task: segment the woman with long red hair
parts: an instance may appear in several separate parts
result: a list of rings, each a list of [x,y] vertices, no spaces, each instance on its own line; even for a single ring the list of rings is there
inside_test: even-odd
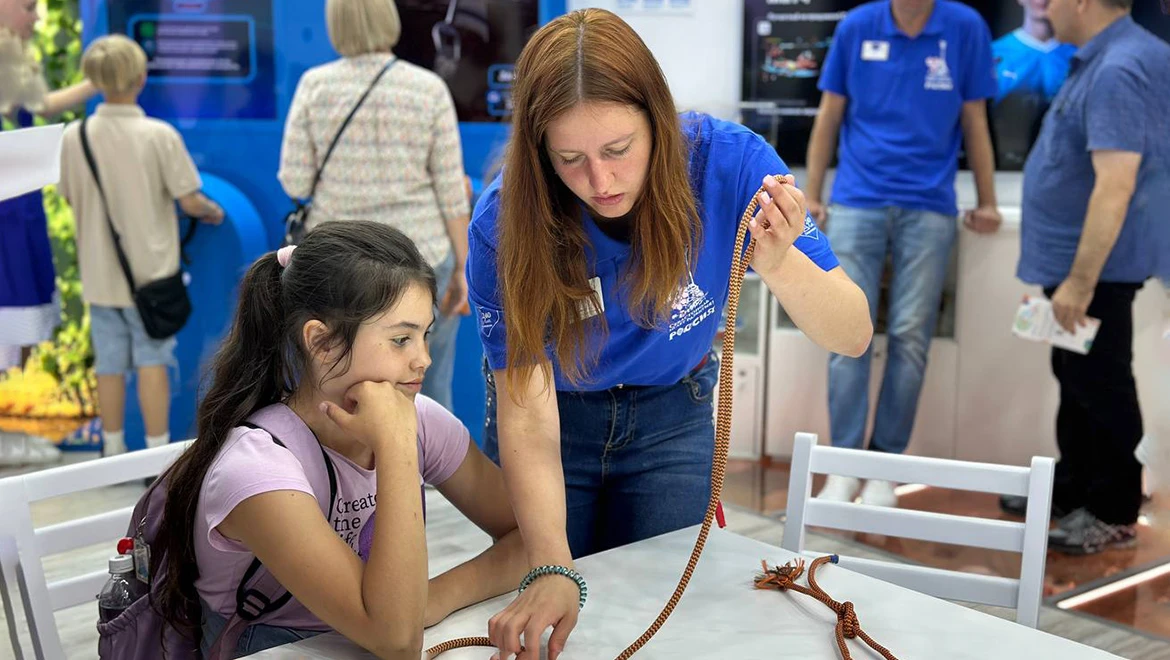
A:
[[[564,15],[538,30],[518,58],[513,95],[512,134],[502,173],[483,193],[470,223],[468,277],[487,363],[486,453],[500,462],[533,570],[520,597],[490,622],[490,634],[502,657],[538,658],[542,631],[553,625],[548,658],[558,656],[584,602],[586,584],[572,569],[571,559],[701,522],[709,496],[714,437],[712,400],[718,369],[711,348],[728,294],[733,245],[741,214],[762,184],[761,209],[749,227],[758,244],[751,265],[801,330],[825,349],[857,357],[865,351],[873,334],[865,295],[842,271],[828,243],[807,214],[805,200],[772,146],[744,127],[699,114],[678,115],[661,69],[637,34],[612,12],[590,9]]]

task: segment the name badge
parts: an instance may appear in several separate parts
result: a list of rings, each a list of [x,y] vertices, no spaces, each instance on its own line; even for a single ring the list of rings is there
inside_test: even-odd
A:
[[[861,59],[865,61],[888,61],[889,57],[889,42],[883,41],[865,40],[862,45]]]
[[[578,308],[579,316],[581,320],[585,320],[605,311],[600,277],[594,277],[589,280],[589,285],[594,292],[597,303],[596,305],[591,301],[583,301],[579,303]]]

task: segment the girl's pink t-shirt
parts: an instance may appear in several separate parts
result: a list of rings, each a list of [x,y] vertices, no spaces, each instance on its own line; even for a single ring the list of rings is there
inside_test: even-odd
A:
[[[195,584],[200,598],[217,613],[229,618],[235,609],[236,587],[254,556],[245,546],[221,535],[216,528],[240,502],[261,493],[283,490],[297,490],[315,496],[304,467],[290,451],[276,444],[266,431],[244,427],[233,429],[205,477],[196,511],[195,534],[195,552],[200,575]],[[438,485],[450,478],[464,461],[470,442],[469,432],[457,418],[439,404],[419,394],[416,398],[420,484]],[[334,465],[337,478],[337,496],[332,507],[331,523],[339,537],[364,559],[367,555],[377,492],[375,471],[364,469],[333,450],[325,448]],[[312,630],[329,630],[327,626],[293,598],[264,624]],[[308,469],[324,469],[323,463]]]

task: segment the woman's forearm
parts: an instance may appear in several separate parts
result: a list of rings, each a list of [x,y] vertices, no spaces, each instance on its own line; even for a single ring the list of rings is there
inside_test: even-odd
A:
[[[566,534],[566,508],[564,478],[560,458],[559,437],[546,433],[529,434],[525,432],[508,431],[501,414],[500,427],[500,456],[509,495],[519,526],[527,540],[528,563],[532,567],[548,564],[570,565],[571,557]]]
[[[859,357],[868,348],[873,332],[868,302],[863,292],[839,267],[826,272],[795,247],[791,247],[777,271],[759,274],[800,330],[817,344],[829,351],[851,357]]]

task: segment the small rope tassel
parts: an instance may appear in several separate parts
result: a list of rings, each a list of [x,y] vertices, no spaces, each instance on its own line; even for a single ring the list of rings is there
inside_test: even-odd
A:
[[[853,660],[845,640],[859,638],[887,660],[898,660],[891,652],[871,638],[862,628],[855,612],[853,603],[849,601],[839,602],[832,599],[816,582],[815,573],[818,568],[826,563],[837,563],[836,555],[817,558],[808,568],[808,588],[795,582],[804,571],[804,562],[798,558],[782,566],[769,568],[766,561],[762,561],[763,573],[757,576],[754,582],[757,589],[774,589],[780,591],[794,591],[815,598],[831,609],[837,616],[835,631],[837,645],[843,660]]]

